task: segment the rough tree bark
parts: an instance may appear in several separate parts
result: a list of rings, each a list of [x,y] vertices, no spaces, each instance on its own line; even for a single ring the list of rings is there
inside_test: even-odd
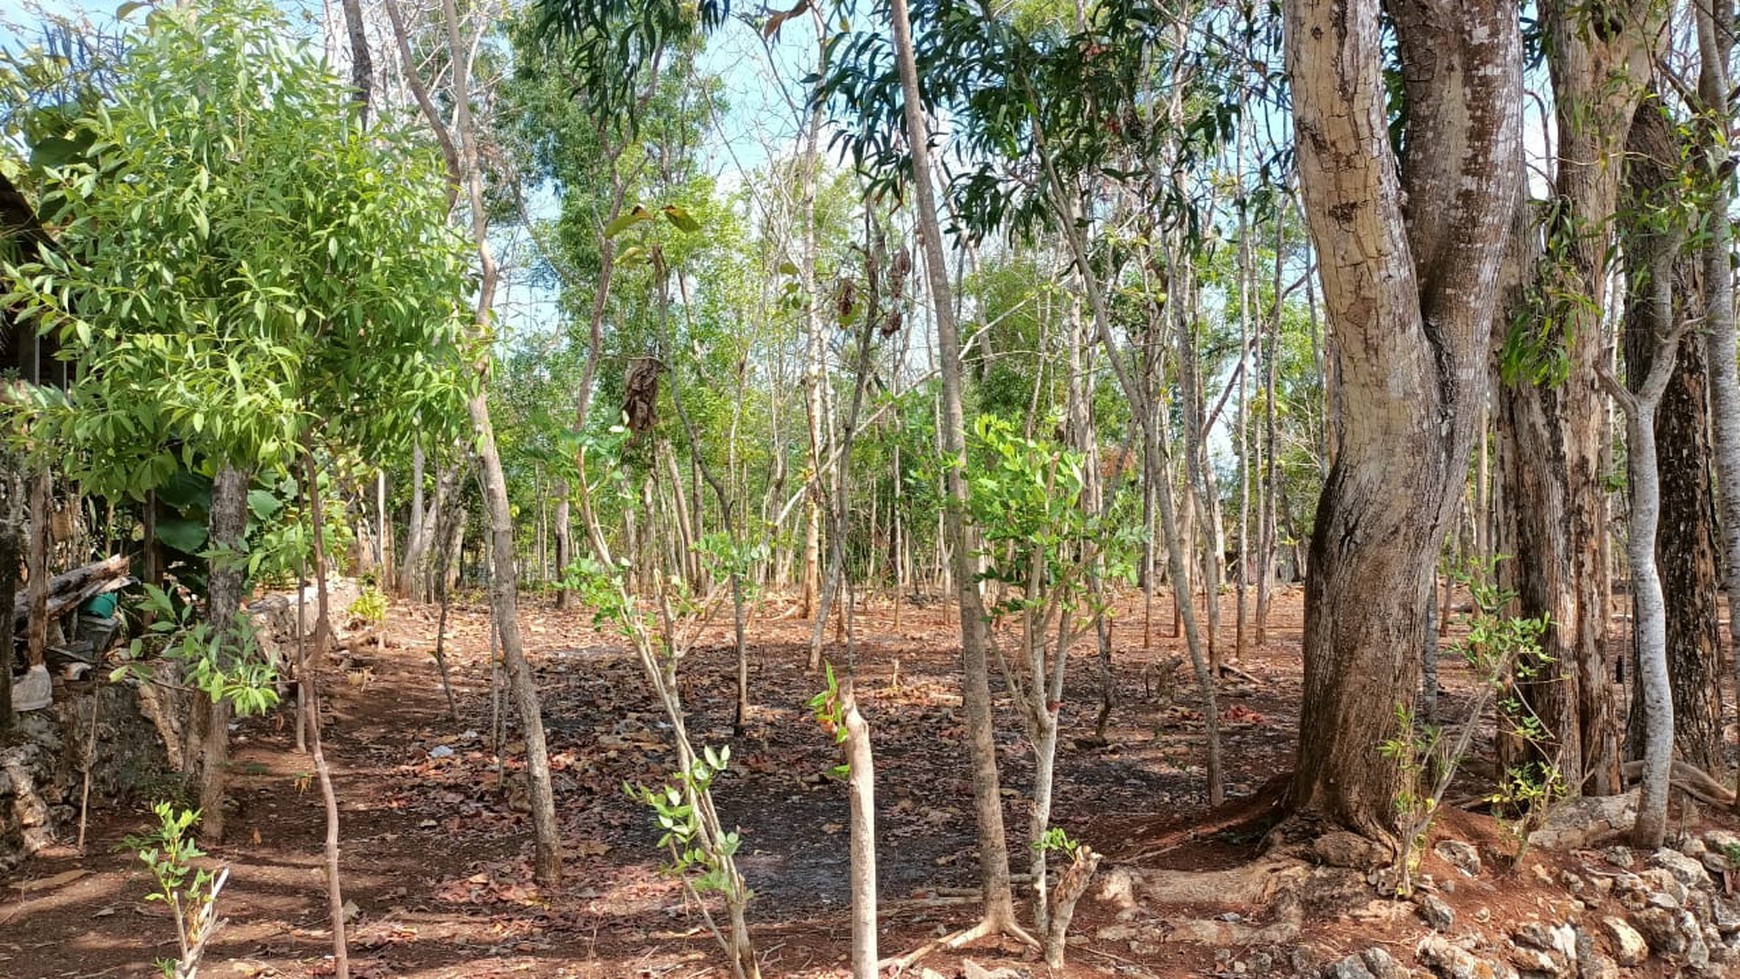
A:
[[[365,29],[365,23],[360,0],[342,0],[342,4],[351,56],[351,81],[354,99],[358,108],[361,124],[366,128],[369,120],[373,75],[373,65]]]
[[[1436,558],[1467,476],[1490,340],[1490,319],[1520,161],[1520,38],[1515,6],[1498,0],[1413,0],[1383,5],[1395,23],[1407,102],[1406,160],[1399,164],[1389,137],[1378,0],[1291,0],[1286,6],[1287,64],[1294,83],[1294,109],[1302,198],[1319,259],[1338,382],[1337,452],[1321,496],[1312,541],[1304,629],[1304,692],[1298,765],[1289,800],[1294,811],[1392,842],[1397,768],[1380,758],[1378,744],[1396,733],[1395,706],[1409,704],[1417,689],[1423,604],[1430,600]]]
[[[210,544],[221,553],[212,558],[208,583],[207,621],[221,636],[222,664],[226,669],[234,664],[235,626],[245,575],[244,539],[247,519],[248,476],[228,463],[218,470],[213,481],[208,521]],[[228,723],[231,711],[229,702],[198,697],[194,703],[207,712],[201,738],[204,748],[199,799],[201,813],[200,834],[203,841],[214,844],[223,842],[226,818],[223,804],[228,762]]]
[[[48,555],[52,542],[48,526],[48,514],[53,478],[45,468],[29,478],[29,535],[26,548],[28,613],[26,639],[28,663],[32,668],[44,666],[47,644],[48,612],[47,607],[49,575],[48,570]]]
[[[1684,759],[1707,772],[1722,772],[1718,573],[1703,337],[1687,335],[1681,340],[1674,370],[1661,398],[1655,418],[1660,515],[1655,549],[1666,611],[1665,637],[1668,674],[1672,693],[1675,744]],[[1670,202],[1654,200],[1677,182],[1681,156],[1676,134],[1653,97],[1639,106],[1629,139],[1622,230],[1628,286],[1623,348],[1628,386],[1635,392],[1651,370],[1657,343],[1678,331],[1696,310],[1693,256],[1681,254],[1682,228],[1666,235],[1643,225],[1652,209]],[[1660,300],[1655,289],[1669,289],[1674,299]],[[1654,282],[1656,276],[1671,276],[1672,282]]]
[[[1512,510],[1514,538],[1499,549],[1514,556],[1506,582],[1519,593],[1521,615],[1550,619],[1541,647],[1550,667],[1542,672],[1546,682],[1519,685],[1521,692],[1555,737],[1550,757],[1513,740],[1501,741],[1501,765],[1556,761],[1569,791],[1605,795],[1619,790],[1619,741],[1605,649],[1609,585],[1604,550],[1607,522],[1602,452],[1606,434],[1597,370],[1604,348],[1601,329],[1623,152],[1632,118],[1648,78],[1658,24],[1652,0],[1631,0],[1599,6],[1555,0],[1540,5],[1557,120],[1557,165],[1547,229],[1553,259],[1540,263],[1534,290],[1548,302],[1556,334],[1534,342],[1564,347],[1565,375],[1560,383],[1534,383],[1531,377],[1508,378],[1500,387],[1497,413],[1503,493]]]
[[[1740,595],[1740,369],[1736,362],[1736,329],[1731,261],[1732,237],[1728,220],[1707,221],[1702,257],[1705,355],[1709,370],[1710,405],[1723,546],[1723,577],[1730,605],[1728,651],[1731,657],[1740,654],[1740,617],[1733,614],[1734,603]],[[1699,137],[1705,178],[1714,197],[1703,210],[1706,215],[1724,216],[1729,212],[1731,196],[1729,180],[1722,176],[1730,162],[1729,151],[1733,114],[1728,110],[1728,65],[1734,42],[1734,0],[1695,0],[1693,5],[1701,66],[1698,83]],[[1735,659],[1735,670],[1740,677],[1740,659]]]
[[[23,522],[25,476],[18,456],[0,448],[0,740],[10,733],[16,720],[12,707],[12,674],[15,663],[16,615],[16,589],[24,546],[22,530]]]

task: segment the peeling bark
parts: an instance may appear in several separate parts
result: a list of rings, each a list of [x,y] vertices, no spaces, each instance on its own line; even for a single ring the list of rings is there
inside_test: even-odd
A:
[[[1395,732],[1395,707],[1411,704],[1417,690],[1424,603],[1431,600],[1436,557],[1461,495],[1476,433],[1495,296],[1512,198],[1520,176],[1520,35],[1514,6],[1493,0],[1387,3],[1399,42],[1408,110],[1407,159],[1398,162],[1389,135],[1377,0],[1292,0],[1286,5],[1287,63],[1294,82],[1294,109],[1302,198],[1319,259],[1337,386],[1336,454],[1322,492],[1312,541],[1304,626],[1304,690],[1297,770],[1289,799],[1292,809],[1392,842],[1398,772],[1377,750]]]

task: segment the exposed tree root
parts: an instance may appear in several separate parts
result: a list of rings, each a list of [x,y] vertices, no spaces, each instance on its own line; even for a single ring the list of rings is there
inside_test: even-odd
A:
[[[1303,861],[1290,858],[1264,858],[1252,863],[1224,870],[1190,872],[1171,870],[1144,870],[1123,866],[1115,867],[1103,877],[1098,892],[1101,899],[1123,908],[1160,905],[1257,907],[1269,905],[1281,891],[1297,886],[1309,875],[1309,865]]]
[[[1670,787],[1713,806],[1730,807],[1735,804],[1735,793],[1704,771],[1686,762],[1677,759],[1672,762],[1670,770]],[[1629,781],[1641,777],[1644,762],[1640,761],[1624,763],[1622,770],[1624,778]]]
[[[879,963],[879,971],[899,975],[923,959],[937,952],[957,950],[978,941],[1000,935],[1007,935],[1033,948],[1041,948],[1040,943],[1012,919],[1001,922],[983,919],[973,926],[925,944],[919,948],[897,958],[886,959]]]

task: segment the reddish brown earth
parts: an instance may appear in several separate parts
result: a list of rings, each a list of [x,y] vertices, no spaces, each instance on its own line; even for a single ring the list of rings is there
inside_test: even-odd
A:
[[[719,951],[675,881],[661,873],[655,824],[621,786],[661,781],[674,758],[635,660],[582,612],[559,612],[538,600],[522,621],[543,694],[567,859],[563,886],[545,893],[529,881],[530,836],[511,733],[504,784],[490,749],[492,705],[482,606],[457,607],[447,640],[460,719],[449,719],[433,661],[435,608],[395,605],[381,647],[326,675],[326,742],[341,799],[345,896],[359,909],[349,937],[355,977],[680,977],[728,975]],[[1070,668],[1055,823],[1117,860],[1182,870],[1232,867],[1253,857],[1294,750],[1300,670],[1298,593],[1278,599],[1266,647],[1250,649],[1221,688],[1229,805],[1209,813],[1202,767],[1203,731],[1184,670],[1176,705],[1156,702],[1154,665],[1183,650],[1170,635],[1170,603],[1145,650],[1139,601],[1126,605],[1114,631],[1116,706],[1103,748],[1090,743],[1099,690],[1092,657],[1082,652]],[[840,759],[805,705],[821,683],[804,669],[809,627],[781,602],[767,602],[751,627],[755,710],[743,739],[731,739],[734,663],[722,628],[681,666],[683,692],[696,742],[733,745],[732,767],[714,788],[724,819],[744,833],[741,868],[758,895],[749,911],[766,976],[844,976],[847,948],[845,787],[822,776]],[[860,702],[873,728],[877,758],[883,956],[897,954],[973,921],[974,838],[957,681],[957,635],[946,606],[877,603],[858,614]],[[283,713],[246,722],[238,732],[231,839],[211,852],[233,872],[221,906],[228,923],[209,950],[204,976],[330,975],[321,799]],[[145,808],[99,816],[83,856],[66,846],[32,860],[0,892],[0,977],[152,976],[152,959],[174,956],[173,929],[122,837],[145,828]],[[1094,937],[1112,918],[1090,898],[1077,916],[1067,976],[1175,976],[1230,973],[1241,951],[1174,943],[1136,954],[1127,942]],[[999,697],[999,736],[1013,861],[1024,869],[1027,790],[1034,760],[1007,699]],[[1371,945],[1374,926],[1352,914],[1309,921],[1305,940],[1329,954]],[[963,956],[1044,975],[1044,966],[1013,943],[968,948]],[[1520,874],[1484,899],[1500,919],[1539,899]],[[1425,932],[1417,920],[1377,938],[1403,946]],[[938,954],[923,964],[952,975],[963,955]],[[1466,839],[1491,829],[1478,818],[1457,828]]]

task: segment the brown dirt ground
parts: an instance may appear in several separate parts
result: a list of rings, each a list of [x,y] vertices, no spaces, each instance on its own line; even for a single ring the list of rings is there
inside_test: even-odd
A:
[[[395,604],[380,646],[326,673],[326,745],[341,802],[345,896],[359,909],[349,937],[355,977],[691,977],[728,975],[722,956],[674,881],[661,873],[655,824],[621,786],[661,781],[673,758],[636,662],[583,612],[559,612],[533,596],[521,624],[543,693],[567,861],[563,886],[547,894],[529,882],[530,835],[510,732],[505,791],[491,749],[492,703],[482,606],[456,606],[447,638],[460,719],[449,719],[434,664],[435,608]],[[1113,638],[1116,706],[1103,748],[1089,743],[1099,695],[1092,657],[1077,654],[1070,668],[1055,823],[1117,859],[1182,870],[1225,868],[1251,859],[1272,818],[1278,777],[1292,767],[1300,678],[1300,592],[1279,595],[1267,641],[1238,660],[1251,679],[1227,678],[1221,687],[1229,804],[1216,814],[1206,810],[1202,724],[1184,671],[1176,705],[1156,701],[1152,665],[1183,649],[1171,635],[1170,603],[1157,603],[1152,644],[1144,649],[1140,597],[1122,607]],[[754,711],[744,738],[731,741],[733,662],[725,630],[717,628],[681,668],[695,741],[733,746],[732,768],[714,787],[725,822],[742,828],[741,868],[758,895],[749,910],[765,976],[844,976],[847,950],[845,787],[821,776],[838,761],[832,741],[810,718],[806,703],[821,683],[804,669],[809,627],[782,601],[766,601],[751,626]],[[873,728],[877,754],[882,955],[894,955],[975,920],[972,899],[947,900],[976,881],[974,837],[959,706],[956,628],[945,605],[873,601],[857,616],[860,702]],[[221,904],[226,926],[207,954],[207,977],[330,975],[320,799],[283,711],[239,726],[229,841],[210,850],[233,871]],[[173,956],[173,929],[161,904],[147,903],[144,868],[120,841],[145,827],[144,809],[98,815],[85,854],[62,846],[26,864],[0,896],[0,976],[19,979],[152,976],[152,960]],[[1101,904],[1082,902],[1066,977],[1231,975],[1246,951],[1170,943],[1140,953],[1093,935],[1113,920]],[[1006,697],[999,696],[999,737],[1012,859],[1022,870],[1032,755]],[[1382,941],[1408,947],[1426,932],[1418,920],[1375,922],[1354,908],[1309,922],[1304,940],[1329,954]],[[1452,903],[1511,922],[1564,892],[1531,887],[1528,873],[1471,882]],[[949,975],[964,957],[1044,974],[1044,966],[1013,943],[989,943],[923,963]],[[1490,820],[1455,814],[1447,824],[1463,837],[1498,848]],[[1445,660],[1450,715],[1467,680]],[[85,873],[58,886],[18,889],[72,871]]]

